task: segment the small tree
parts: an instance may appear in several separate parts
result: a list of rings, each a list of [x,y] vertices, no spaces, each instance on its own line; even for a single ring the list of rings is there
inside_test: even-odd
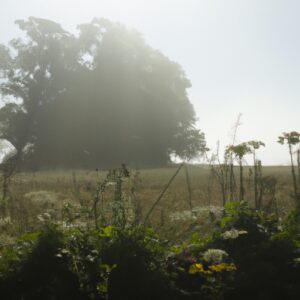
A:
[[[290,132],[285,132],[280,136],[278,138],[278,143],[282,144],[287,144],[288,146],[290,156],[291,164],[291,170],[293,181],[294,192],[294,196],[296,203],[296,205],[299,212],[300,210],[300,195],[299,191],[300,185],[298,180],[297,182],[297,177],[293,157],[294,147],[300,144],[300,133],[296,131],[292,131]],[[299,158],[299,153],[298,156],[298,160],[297,158],[298,168],[298,177],[300,173]]]

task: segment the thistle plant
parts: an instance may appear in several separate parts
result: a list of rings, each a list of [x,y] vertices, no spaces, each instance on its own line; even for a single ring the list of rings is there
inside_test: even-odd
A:
[[[136,225],[137,209],[138,205],[136,203],[132,203],[132,198],[134,191],[131,180],[131,172],[127,168],[125,164],[122,164],[120,168],[116,169],[110,169],[103,181],[98,180],[94,200],[92,211],[94,217],[95,227],[98,228],[105,225],[112,225],[120,228],[124,228],[128,226],[132,226]],[[108,206],[108,215],[111,216],[111,222],[108,223],[107,215],[106,217],[105,213],[104,196],[106,191],[109,186],[114,186],[114,195]],[[126,193],[125,188],[127,185],[129,189],[128,193]]]
[[[231,145],[226,148],[226,153],[229,154],[234,154],[235,156],[238,160],[240,172],[240,196],[239,194],[240,201],[244,200],[245,191],[244,187],[243,168],[243,159],[245,155],[251,153],[251,149],[248,143],[240,143],[242,144],[235,145]]]
[[[229,156],[225,153],[223,162],[222,163],[220,158],[219,151],[219,141],[217,144],[217,148],[216,152],[212,154],[211,158],[208,160],[213,174],[216,178],[221,190],[222,198],[222,202],[223,206],[226,204],[228,188],[232,184],[228,184],[229,172],[230,171]]]
[[[256,157],[256,150],[257,150],[261,147],[265,147],[265,145],[264,143],[260,141],[253,140],[248,142],[248,146],[250,147],[253,157],[254,177],[254,194],[255,204],[255,208],[258,209],[260,208],[259,195],[258,189],[259,181],[259,174],[261,173],[259,169],[260,167],[261,169],[261,165],[259,162]]]

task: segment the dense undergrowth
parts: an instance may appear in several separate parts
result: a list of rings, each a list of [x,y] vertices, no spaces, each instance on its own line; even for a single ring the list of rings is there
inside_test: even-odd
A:
[[[300,291],[300,216],[295,212],[291,213],[285,220],[279,221],[274,217],[252,209],[244,202],[231,202],[225,206],[223,217],[211,235],[202,238],[196,229],[187,240],[176,243],[161,238],[152,229],[139,226],[121,228],[109,226],[97,229],[70,223],[64,224],[47,221],[36,231],[19,236],[0,246],[0,283],[1,299],[165,299],[298,299]]]

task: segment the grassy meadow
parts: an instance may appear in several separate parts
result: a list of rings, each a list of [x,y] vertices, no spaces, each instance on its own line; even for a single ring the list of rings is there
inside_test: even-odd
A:
[[[244,167],[244,201],[239,201],[239,167],[234,167],[235,186],[233,202],[229,196],[225,207],[218,179],[211,166],[176,165],[171,167],[158,169],[129,170],[124,166],[111,171],[85,170],[63,170],[20,173],[11,178],[6,198],[2,205],[7,217],[0,218],[0,291],[1,299],[31,300],[36,299],[93,299],[106,300],[147,299],[194,300],[277,299],[298,299],[300,271],[299,245],[300,217],[294,207],[292,180],[289,167],[263,167],[260,180],[261,202],[260,209],[255,209],[253,172],[251,167]]]
[[[92,209],[99,185],[105,178],[108,171],[86,170],[59,170],[55,171],[47,171],[20,173],[13,177],[9,187],[9,197],[7,204],[11,216],[17,224],[16,230],[23,232],[32,229],[39,220],[39,216],[45,213],[56,219],[62,218],[63,210],[67,207],[72,207],[72,210],[78,210],[79,219],[89,220],[93,217],[87,217],[87,213]],[[189,165],[183,167],[168,187],[151,214],[148,222],[157,229],[169,231],[172,236],[175,228],[179,236],[189,228],[191,222],[195,220],[189,214],[191,210],[218,208],[222,208],[222,198],[220,186],[210,167],[203,165]],[[130,178],[123,178],[121,196],[123,200],[133,202],[138,224],[142,224],[146,215],[178,168],[178,165],[173,167],[154,169],[130,170]],[[271,166],[262,168],[263,177],[267,183],[272,181],[272,190],[266,189],[262,197],[262,208],[268,212],[276,214],[280,217],[286,216],[291,210],[294,204],[292,196],[292,180],[289,166]],[[250,206],[254,206],[254,196],[253,175],[250,167],[245,167],[244,173],[245,199]],[[115,187],[113,183],[108,183],[102,195],[102,202],[100,210],[107,214],[106,225],[110,224],[108,208],[115,196]],[[234,196],[238,199],[238,170],[236,166],[235,173],[235,179],[237,184]],[[198,221],[201,222],[209,216],[204,214]],[[206,232],[207,228],[203,226],[201,231]],[[182,212],[186,217],[179,217]],[[87,218],[81,218],[83,214]],[[181,222],[182,226],[177,226]]]

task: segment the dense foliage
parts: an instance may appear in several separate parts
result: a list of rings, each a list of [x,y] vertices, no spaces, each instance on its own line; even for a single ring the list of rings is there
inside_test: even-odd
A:
[[[20,160],[22,153],[26,153],[25,160],[32,167],[89,167],[118,165],[123,162],[144,165],[163,165],[169,161],[172,154],[185,158],[190,158],[199,154],[205,146],[203,134],[195,128],[195,113],[186,93],[190,83],[180,66],[146,44],[139,33],[104,19],[95,19],[91,23],[79,25],[79,35],[69,33],[55,22],[31,17],[26,21],[21,20],[16,22],[26,37],[11,40],[9,48],[0,44],[0,54],[1,94],[6,104],[0,111],[0,121],[1,137],[12,143],[16,149]]]
[[[299,238],[300,228],[299,214],[293,212],[285,221],[278,221],[272,216],[253,210],[244,202],[233,202],[225,205],[224,216],[212,235],[202,239],[197,232],[180,244],[174,244],[159,238],[153,230],[137,227],[122,229],[110,226],[96,230],[70,224],[66,226],[50,223],[46,224],[36,232],[23,235],[7,245],[1,245],[0,254],[0,281],[1,299],[232,299],[296,299],[300,292]]]

